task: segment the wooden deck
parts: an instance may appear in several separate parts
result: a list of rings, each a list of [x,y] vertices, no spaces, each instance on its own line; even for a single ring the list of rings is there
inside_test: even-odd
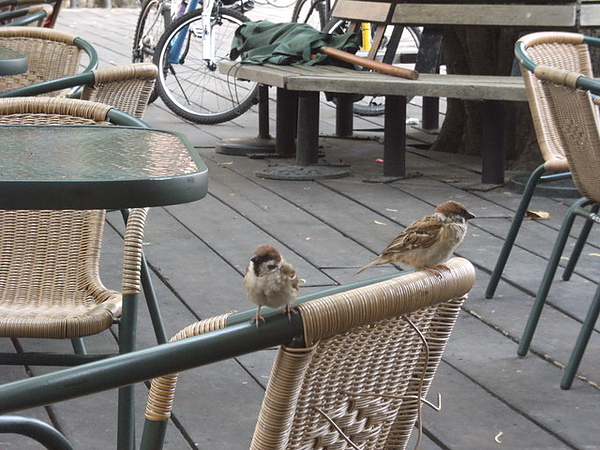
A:
[[[313,182],[264,180],[253,175],[255,170],[280,162],[216,154],[213,145],[222,138],[257,136],[256,110],[224,125],[200,126],[184,123],[158,102],[150,106],[146,118],[153,127],[185,132],[210,169],[209,195],[197,203],[154,209],[150,212],[145,245],[169,335],[199,318],[252,307],[245,299],[242,284],[243,269],[256,243],[274,243],[304,278],[303,293],[355,280],[354,271],[375,256],[403,227],[448,199],[460,200],[479,217],[470,223],[468,235],[456,254],[470,259],[477,268],[478,281],[464,307],[429,395],[442,392],[443,406],[439,413],[425,408],[424,422],[426,437],[421,449],[600,449],[600,335],[594,333],[571,391],[562,391],[558,384],[598,280],[600,230],[594,230],[571,282],[555,281],[533,344],[535,350],[523,359],[516,356],[516,347],[557,233],[570,199],[535,196],[530,209],[549,212],[549,220],[526,220],[495,298],[487,301],[482,294],[520,196],[505,188],[483,191],[468,189],[479,182],[480,159],[432,153],[422,149],[433,137],[410,127],[408,168],[423,175],[389,184],[364,183],[365,179],[381,174],[380,119],[355,121],[358,139],[322,138],[323,151],[328,163],[350,163],[351,177]],[[166,449],[230,450],[247,448],[275,351],[268,350],[182,374],[172,424],[168,431]],[[24,412],[59,427],[78,448],[97,449],[115,448],[116,392],[108,392]],[[137,11],[133,10],[63,10],[57,28],[80,35],[97,47],[103,65],[128,63]],[[120,216],[111,214],[106,243],[109,262],[104,268],[106,285],[114,286],[117,248]],[[1,367],[0,383],[52,370],[39,368]],[[16,435],[0,435],[0,449],[37,449],[41,446]],[[139,348],[154,345],[145,313],[140,317]],[[114,337],[109,332],[88,341],[90,349],[114,348]],[[273,7],[259,7],[249,15],[254,18],[289,16]],[[333,132],[333,108],[323,105],[321,132]],[[25,348],[58,348],[64,343],[21,341]],[[146,388],[137,388],[140,430],[142,424]],[[359,275],[368,277],[395,269],[385,266]],[[1,350],[13,348],[9,340],[1,339]],[[408,116],[418,115],[418,107],[412,107]]]

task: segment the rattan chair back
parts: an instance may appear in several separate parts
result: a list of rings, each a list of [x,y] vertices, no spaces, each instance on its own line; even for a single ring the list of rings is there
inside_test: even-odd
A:
[[[136,63],[127,65],[103,67],[93,70],[94,76],[94,83],[85,85],[82,94],[82,99],[98,102],[111,105],[120,110],[138,117],[142,118],[153,90],[158,71],[157,67],[151,63]]]
[[[0,330],[1,337],[70,338],[76,338],[98,333],[109,328],[121,314],[122,294],[139,292],[140,286],[139,270],[141,258],[141,246],[146,210],[137,208],[131,214],[125,234],[123,265],[123,289],[121,293],[104,287],[99,276],[99,265],[105,212],[101,210],[89,211],[40,211],[6,210],[0,211]],[[8,124],[45,125],[108,125],[110,106],[74,99],[28,97],[0,99],[0,126]]]
[[[75,42],[76,37],[53,29],[30,27],[0,27],[0,44],[28,57],[28,70],[25,74],[4,76],[0,78],[0,91],[5,91],[71,75],[78,73],[83,52]],[[42,95],[49,96],[58,96],[63,95],[64,91],[56,91]]]
[[[599,178],[600,170],[600,125],[598,109],[590,92],[578,89],[575,85],[575,81],[579,74],[572,73],[572,77],[567,76],[561,71],[555,79],[551,73],[546,73],[542,78],[550,78],[543,81],[544,90],[551,110],[559,126],[558,131],[577,188],[583,196],[595,202],[600,204],[600,182]]]
[[[463,301],[474,282],[474,268],[465,259],[455,258],[446,263],[451,270],[442,272],[442,279],[426,271],[415,272],[359,288],[301,303],[297,306],[304,328],[302,343],[281,347],[273,367],[251,445],[252,450],[321,448],[400,449],[405,448],[420,411]],[[153,380],[146,411],[146,421],[166,421],[172,410],[177,374]],[[174,338],[180,339],[227,326],[227,315],[192,325]]]
[[[592,65],[588,45],[584,44],[580,35],[574,33],[558,32],[541,32],[524,36],[520,41],[524,43],[528,56],[534,63],[580,73],[586,76],[592,77]],[[521,70],[525,85],[529,104],[537,139],[547,171],[556,172],[564,172],[569,170],[561,140],[558,134],[558,129],[560,125],[556,123],[556,117],[551,113],[547,97],[541,82],[529,71],[521,66]]]

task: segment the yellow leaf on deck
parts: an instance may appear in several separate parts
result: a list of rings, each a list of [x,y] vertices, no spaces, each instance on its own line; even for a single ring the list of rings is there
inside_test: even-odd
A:
[[[547,212],[543,211],[537,211],[527,210],[526,213],[526,217],[531,220],[544,219],[549,219],[551,215]]]
[[[374,223],[380,225],[384,225],[384,226],[388,224],[375,220],[374,219]]]

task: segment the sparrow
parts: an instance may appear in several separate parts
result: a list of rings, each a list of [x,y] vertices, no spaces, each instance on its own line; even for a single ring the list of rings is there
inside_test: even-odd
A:
[[[448,260],[465,237],[467,226],[467,221],[475,217],[464,205],[455,201],[449,201],[437,207],[433,213],[415,221],[396,237],[381,253],[377,258],[357,271],[357,274],[372,266],[390,263],[397,263],[415,269],[425,269],[433,271],[437,276],[441,276],[437,267],[446,268],[442,263]]]
[[[283,306],[283,311],[290,319],[291,313],[290,305],[296,300],[299,281],[294,267],[283,259],[279,251],[271,245],[262,244],[255,247],[254,254],[247,265],[243,282],[247,298],[258,306],[256,315],[252,320],[258,328],[259,322],[264,320],[260,313],[262,306],[277,308]]]

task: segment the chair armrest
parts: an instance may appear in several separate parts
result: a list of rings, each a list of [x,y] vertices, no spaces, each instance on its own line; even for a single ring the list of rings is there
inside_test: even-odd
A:
[[[124,247],[123,262],[122,285],[122,292],[124,295],[129,294],[136,294],[140,292],[141,286],[141,277],[142,251],[145,223],[147,216],[148,208],[136,208],[131,210],[127,222],[124,235]]]

